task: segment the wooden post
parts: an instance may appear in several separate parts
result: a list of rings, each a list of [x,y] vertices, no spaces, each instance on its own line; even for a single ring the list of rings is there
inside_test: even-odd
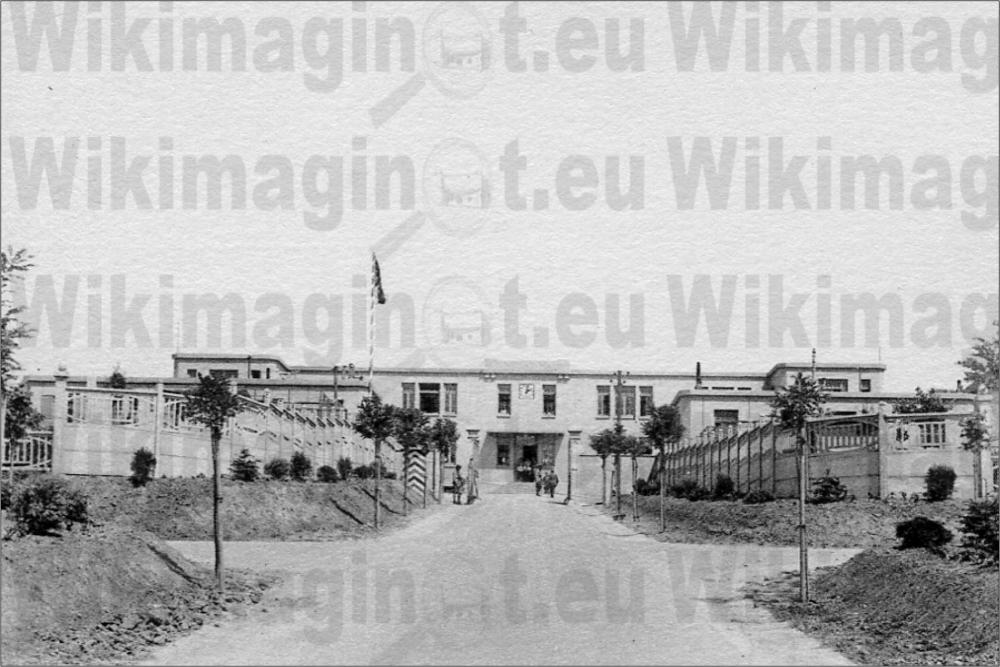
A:
[[[776,481],[777,483],[776,468],[777,456],[776,447],[778,428],[772,421],[771,428],[771,490],[772,496],[776,496]]]

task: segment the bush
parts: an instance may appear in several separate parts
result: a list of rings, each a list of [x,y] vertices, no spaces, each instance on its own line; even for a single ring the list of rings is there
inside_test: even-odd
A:
[[[951,541],[953,534],[940,523],[925,517],[919,516],[907,521],[898,523],[896,527],[896,537],[902,539],[902,543],[897,548],[902,549],[909,549],[924,548],[940,555],[943,553],[941,547]]]
[[[290,465],[290,474],[292,479],[296,481],[305,481],[310,478],[312,471],[312,463],[308,456],[302,452],[298,451],[292,454]]]
[[[340,457],[336,463],[336,468],[340,478],[346,480],[350,478],[353,468],[353,464],[350,458],[346,457]]]
[[[953,493],[956,474],[951,467],[943,465],[935,465],[928,469],[925,478],[925,485],[926,489],[925,496],[928,501],[933,502],[948,500]]]
[[[249,453],[248,449],[242,449],[238,457],[231,462],[230,468],[230,472],[233,479],[244,482],[254,482],[260,479],[259,461]]]
[[[655,495],[659,494],[659,485],[658,481],[653,481],[651,482],[643,478],[639,478],[636,483],[635,490],[637,495]]]
[[[710,491],[700,486],[696,480],[688,478],[683,480],[679,483],[672,486],[670,489],[671,494],[679,498],[685,498],[689,500],[699,500],[707,498],[711,495]]]
[[[716,476],[716,482],[713,490],[712,491],[712,500],[719,500],[731,498],[734,494],[735,490],[735,486],[733,481],[728,475],[720,474]]]
[[[328,465],[322,465],[317,470],[317,478],[319,482],[328,483],[333,483],[339,481],[340,478],[336,468]]]
[[[271,460],[264,467],[264,472],[270,479],[277,480],[286,480],[289,476],[291,467],[288,460],[280,457]]]
[[[130,482],[136,487],[144,486],[153,478],[155,471],[156,459],[152,452],[145,448],[140,448],[134,452],[131,462],[130,467],[132,474],[129,478]]]
[[[962,557],[968,560],[972,560],[996,563],[1000,557],[1000,539],[998,535],[998,498],[992,500],[976,501],[971,501],[968,506],[968,510],[961,520],[961,530],[963,534],[962,546],[964,550]]]
[[[75,523],[86,523],[88,519],[86,497],[79,491],[72,488],[64,479],[47,475],[24,483],[14,490],[11,500],[10,513],[20,534],[45,535],[62,526],[68,528]]]
[[[813,488],[808,502],[814,504],[823,504],[841,501],[847,498],[848,492],[847,487],[840,483],[839,478],[827,475],[819,478],[813,482]]]
[[[375,471],[373,466],[367,465],[359,465],[354,470],[354,474],[360,479],[369,479],[375,477]]]
[[[743,499],[744,504],[760,504],[774,501],[774,496],[769,491],[761,489],[750,491]]]

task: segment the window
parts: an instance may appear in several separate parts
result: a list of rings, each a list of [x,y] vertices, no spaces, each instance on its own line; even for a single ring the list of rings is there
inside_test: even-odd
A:
[[[238,371],[234,369],[211,369],[209,372],[211,376],[215,378],[221,379],[238,378]]]
[[[600,417],[610,417],[610,386],[597,386],[597,415]]]
[[[547,416],[554,417],[556,414],[556,385],[543,385],[543,416]]]
[[[635,387],[624,387],[620,387],[621,416],[627,418],[634,418],[636,413],[636,391]]]
[[[261,377],[261,371],[259,370],[251,370],[251,378],[254,379],[260,379]]]
[[[419,383],[419,409],[426,414],[436,414],[440,413],[440,384],[436,383]]]
[[[138,398],[130,396],[113,396],[111,405],[112,411],[111,418],[113,424],[134,424],[138,414]]]
[[[511,384],[498,384],[498,398],[497,409],[498,415],[505,416],[510,416],[511,412]]]
[[[266,379],[270,379],[271,377],[271,370],[270,368],[266,368],[265,371],[265,377]]]
[[[187,369],[187,377],[192,378],[197,378],[198,374],[197,369],[192,368],[188,368],[190,369]]]
[[[918,424],[919,434],[919,444],[925,447],[938,448],[945,444],[946,440],[945,422],[929,422]]]
[[[451,383],[446,383],[444,386],[444,410],[445,414],[453,415],[457,414],[457,384]]]
[[[819,385],[821,389],[833,392],[844,392],[848,391],[848,379],[826,378],[819,378]]]
[[[730,391],[734,390],[734,387],[730,386],[713,386],[709,387],[710,390],[721,391]]]
[[[871,392],[871,379],[861,379],[859,385],[860,383],[860,392]]]
[[[404,409],[409,408],[415,408],[415,383],[402,383],[402,406]]]
[[[502,466],[506,467],[510,465],[510,452],[511,448],[509,440],[505,439],[501,440],[497,439],[497,455],[496,462],[497,466]]]
[[[653,386],[640,386],[639,391],[640,396],[639,413],[640,417],[648,417],[652,415],[654,410],[653,395]]]
[[[714,411],[714,423],[716,427],[734,427],[738,425],[739,421],[739,410],[719,409]]]

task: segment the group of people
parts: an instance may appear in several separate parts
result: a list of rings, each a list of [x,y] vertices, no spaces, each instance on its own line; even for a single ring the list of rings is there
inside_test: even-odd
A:
[[[456,465],[453,475],[452,484],[453,503],[461,505],[463,492],[466,496],[466,504],[472,504],[478,497],[478,471],[470,465],[469,470],[470,472],[468,476],[462,476],[462,465]]]
[[[535,485],[536,496],[540,496],[543,491],[548,494],[550,498],[554,498],[554,494],[559,482],[558,476],[554,470],[550,469],[536,476]]]

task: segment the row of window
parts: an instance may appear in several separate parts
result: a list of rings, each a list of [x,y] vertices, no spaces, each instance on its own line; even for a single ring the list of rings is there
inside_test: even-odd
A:
[[[402,383],[402,407],[407,408],[417,408],[428,414],[456,415],[458,411],[458,396],[457,383]],[[624,418],[647,417],[652,415],[654,407],[652,386],[620,387],[619,404],[620,415]],[[514,385],[510,383],[498,383],[497,388],[497,416],[508,417],[512,414]],[[557,413],[557,384],[541,384],[542,413],[544,417],[555,417]],[[597,417],[610,417],[614,414],[611,401],[612,387],[608,385],[597,386]],[[523,383],[518,385],[518,399],[535,399],[535,384]]]

